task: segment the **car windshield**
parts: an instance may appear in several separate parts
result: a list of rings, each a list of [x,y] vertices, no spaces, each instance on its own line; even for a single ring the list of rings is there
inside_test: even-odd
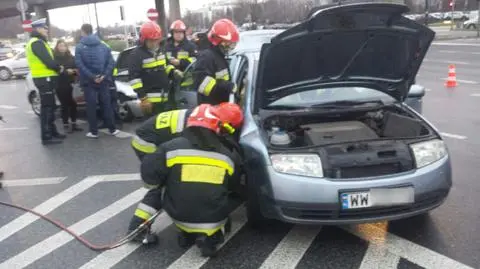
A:
[[[302,107],[317,106],[319,107],[323,104],[327,104],[343,102],[358,102],[381,101],[384,103],[396,102],[394,98],[386,94],[374,89],[359,87],[338,87],[336,88],[314,89],[293,94],[286,96],[275,101],[270,104],[269,107],[278,106],[287,106]]]
[[[10,47],[2,47],[4,48],[0,48],[0,54],[5,54],[14,52],[12,51],[14,50]]]
[[[236,50],[241,50],[260,49],[262,44],[265,43],[270,42],[271,38],[280,33],[282,31],[268,31],[255,33],[248,31],[247,32],[241,33],[240,36],[240,40],[237,45],[235,49]]]

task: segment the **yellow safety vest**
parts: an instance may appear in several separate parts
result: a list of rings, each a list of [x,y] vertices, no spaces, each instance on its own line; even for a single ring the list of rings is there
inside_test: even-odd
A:
[[[26,56],[29,68],[33,78],[41,78],[46,77],[59,76],[58,75],[57,71],[50,69],[33,53],[32,48],[32,44],[40,39],[36,37],[32,37],[26,46]],[[48,44],[42,40],[41,41],[45,46],[51,57],[54,58],[52,49],[51,48]]]

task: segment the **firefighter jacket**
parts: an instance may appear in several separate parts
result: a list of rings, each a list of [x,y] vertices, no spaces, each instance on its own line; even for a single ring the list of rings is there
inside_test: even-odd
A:
[[[228,63],[222,51],[217,47],[212,47],[210,48],[199,52],[196,63],[193,68],[194,86],[197,90],[198,104],[206,103],[214,105],[224,102],[228,102],[230,94],[236,86],[231,81],[231,76]]]
[[[144,46],[138,46],[132,53],[129,60],[129,74],[130,84],[137,94],[140,99],[147,98],[152,103],[162,103],[168,101],[168,93],[170,85],[169,80],[173,73],[174,67],[166,62],[166,57],[159,48],[155,54],[150,51]]]
[[[144,182],[151,187],[164,187],[163,205],[164,209],[174,221],[189,223],[218,223],[225,220],[229,214],[228,192],[229,182],[233,180],[239,181],[240,175],[236,168],[240,166],[241,159],[237,152],[231,150],[224,143],[223,138],[205,128],[187,128],[181,136],[159,146],[156,152],[145,156],[141,166],[141,175]],[[199,132],[206,131],[199,136],[195,131]]]
[[[148,154],[155,152],[159,145],[172,139],[180,135],[184,129],[187,120],[193,109],[183,109],[181,110],[174,110],[161,113],[143,122],[141,126],[136,129],[136,134],[132,140],[132,147],[141,152]]]
[[[169,38],[166,43],[165,49],[168,63],[170,58],[175,58],[180,61],[180,65],[176,67],[180,71],[184,72],[189,65],[196,60],[196,47],[194,43],[190,41],[185,39],[176,46],[173,38]]]

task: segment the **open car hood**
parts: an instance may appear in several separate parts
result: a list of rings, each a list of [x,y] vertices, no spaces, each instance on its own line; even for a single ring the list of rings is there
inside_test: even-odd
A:
[[[370,87],[386,93],[401,101],[405,99],[426,53],[435,35],[434,31],[425,26],[403,17],[402,14],[410,10],[404,5],[385,3],[361,3],[325,8],[313,13],[309,18],[300,24],[272,38],[271,42],[262,45],[258,66],[256,86],[256,103],[260,109],[285,96],[312,88],[303,86],[317,84],[323,87],[348,85]]]

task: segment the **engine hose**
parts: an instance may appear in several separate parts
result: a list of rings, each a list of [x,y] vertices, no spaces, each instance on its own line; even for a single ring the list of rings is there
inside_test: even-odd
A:
[[[145,229],[149,228],[149,224],[153,222],[156,217],[160,214],[160,211],[145,221],[136,229],[124,237],[117,241],[113,243],[105,245],[96,245],[91,243],[81,236],[77,234],[63,224],[45,215],[23,206],[11,203],[0,201],[0,205],[15,208],[35,215],[51,223],[72,236],[77,240],[90,249],[96,251],[103,251],[113,249],[121,246],[131,241],[141,232]]]

